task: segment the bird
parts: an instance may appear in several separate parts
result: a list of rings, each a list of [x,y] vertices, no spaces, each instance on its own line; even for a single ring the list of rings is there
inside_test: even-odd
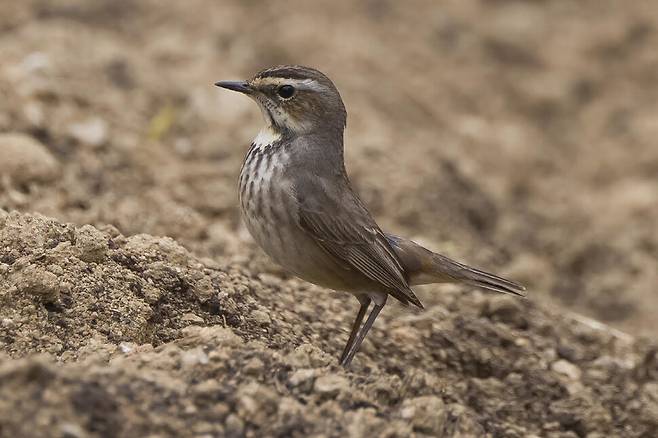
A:
[[[244,223],[254,240],[274,262],[301,279],[325,288],[351,293],[358,301],[360,306],[339,361],[347,369],[390,296],[408,306],[424,307],[410,286],[434,283],[460,283],[523,297],[525,289],[521,284],[461,263],[425,248],[411,240],[382,231],[354,189],[347,174],[344,161],[344,131],[346,127],[347,111],[337,88],[327,76],[316,69],[299,65],[281,65],[262,70],[248,80],[215,82],[216,86],[246,95],[256,102],[266,122],[254,139],[244,159],[238,181],[239,203]],[[362,322],[372,304],[367,320]]]

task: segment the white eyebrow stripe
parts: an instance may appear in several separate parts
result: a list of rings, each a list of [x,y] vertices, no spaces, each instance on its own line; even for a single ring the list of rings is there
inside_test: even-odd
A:
[[[321,91],[326,90],[326,87],[313,79],[302,79],[304,80],[296,79],[290,79],[288,80],[284,80],[288,83],[300,89],[311,89],[317,91]]]
[[[257,79],[258,85],[286,85],[284,84],[292,85],[299,89],[308,89],[316,91],[326,91],[327,87],[324,85],[313,79],[291,79],[285,78],[268,77]]]
[[[314,79],[288,79],[288,83],[295,86],[300,89],[309,88],[317,91],[324,90],[326,87]]]

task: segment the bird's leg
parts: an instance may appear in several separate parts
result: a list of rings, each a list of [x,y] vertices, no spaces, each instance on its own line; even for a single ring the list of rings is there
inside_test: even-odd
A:
[[[345,358],[341,361],[341,365],[345,368],[349,367],[350,364],[354,356],[360,347],[365,337],[372,326],[374,322],[381,310],[384,306],[385,302],[380,305],[375,304],[368,318],[363,326],[359,332],[355,340],[349,350]]]
[[[354,341],[361,325],[362,321],[369,306],[371,302],[370,298],[364,297],[366,298],[358,298],[360,303],[360,307],[357,315],[352,327],[350,335],[346,345],[341,355],[339,362],[342,364]]]

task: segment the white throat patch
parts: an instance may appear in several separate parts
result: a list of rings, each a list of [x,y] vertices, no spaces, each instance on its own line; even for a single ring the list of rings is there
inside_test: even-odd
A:
[[[253,141],[254,147],[260,148],[274,143],[281,139],[281,134],[275,130],[272,126],[268,125],[268,126],[263,127]]]

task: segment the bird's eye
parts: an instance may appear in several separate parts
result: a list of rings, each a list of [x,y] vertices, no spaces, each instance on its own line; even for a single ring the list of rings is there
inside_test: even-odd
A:
[[[282,85],[277,89],[277,93],[280,97],[284,99],[288,99],[292,97],[293,96],[295,92],[295,88],[293,86],[289,85]]]

